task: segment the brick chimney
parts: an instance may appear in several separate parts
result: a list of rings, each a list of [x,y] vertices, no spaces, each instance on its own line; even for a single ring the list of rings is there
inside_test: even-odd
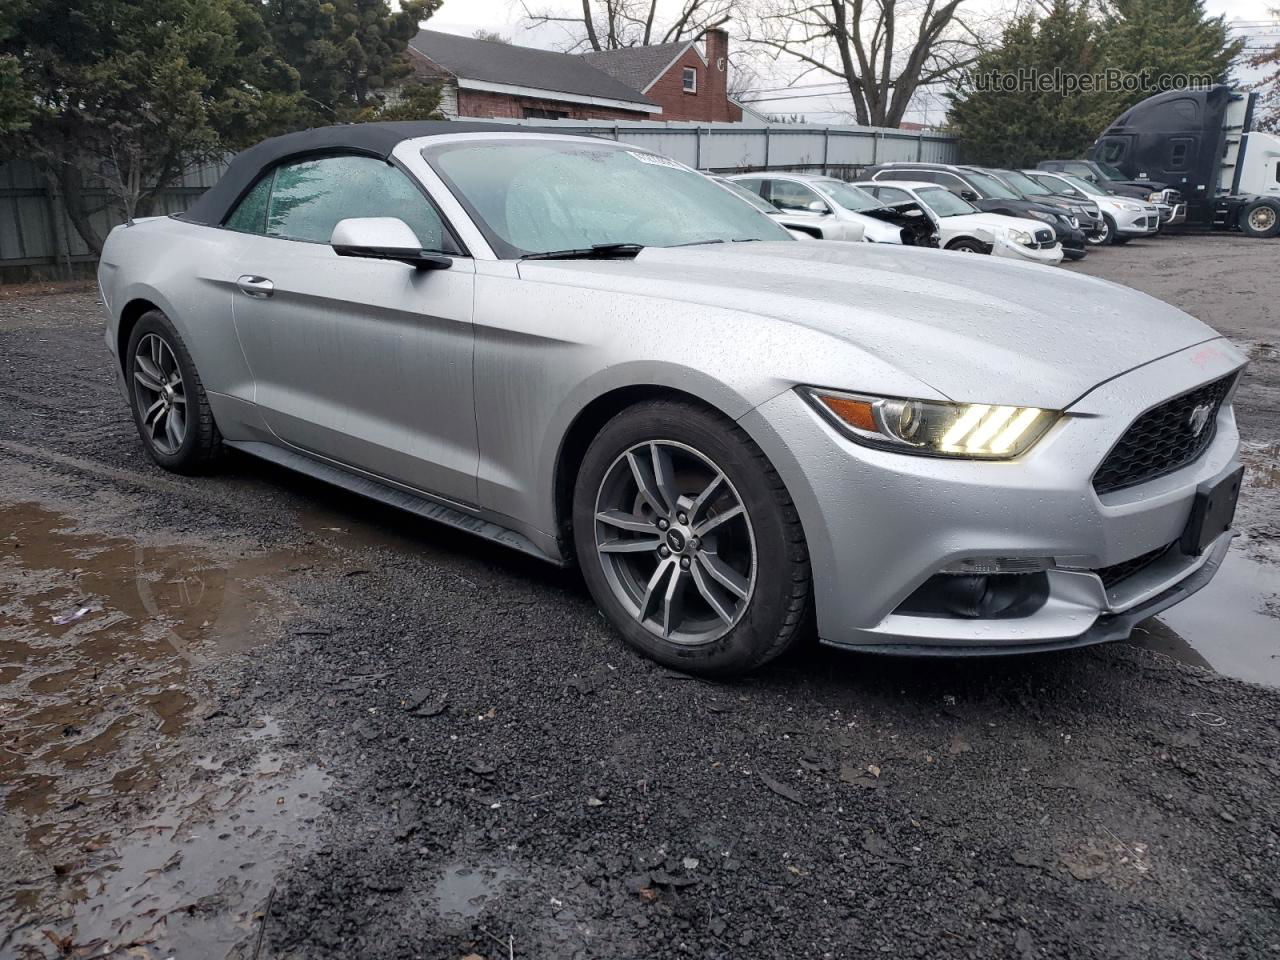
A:
[[[715,28],[706,32],[704,40],[708,69],[707,83],[711,113],[710,119],[717,121],[726,121],[730,119],[727,101],[728,54],[729,36],[725,29]]]

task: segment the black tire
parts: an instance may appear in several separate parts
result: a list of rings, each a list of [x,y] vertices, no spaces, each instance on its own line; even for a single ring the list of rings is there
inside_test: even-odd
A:
[[[1131,238],[1119,234],[1114,218],[1109,215],[1104,214],[1104,219],[1107,225],[1110,235],[1109,244],[1119,246],[1128,243]]]
[[[1064,258],[1071,261],[1078,261],[1084,259],[1087,255],[1087,249],[1064,249]]]
[[[1239,222],[1242,232],[1251,237],[1258,238],[1271,238],[1280,234],[1280,209],[1275,205],[1264,200],[1259,200],[1248,205],[1241,213]]]
[[[692,403],[662,400],[643,403],[619,413],[602,428],[587,450],[576,480],[573,503],[574,545],[584,578],[598,606],[627,642],[652,659],[679,670],[709,676],[731,676],[752,670],[784,653],[801,635],[810,610],[812,580],[807,548],[797,511],[778,473],[745,431],[731,420]],[[647,626],[617,598],[597,546],[596,508],[608,480],[629,450],[650,442],[678,444],[693,450],[721,472],[746,512],[755,564],[754,587],[743,601],[739,615],[723,635],[697,643],[676,643]],[[700,484],[679,492],[691,496]]]
[[[946,249],[955,252],[984,254],[988,252],[985,248],[985,245],[976,240],[967,238],[961,238],[948,245]]]
[[[145,448],[154,461],[166,470],[182,474],[195,474],[207,471],[222,453],[222,438],[215,422],[201,379],[184,341],[168,317],[160,310],[150,310],[140,318],[131,333],[124,362],[124,371],[135,425]],[[159,338],[168,348],[179,369],[185,401],[181,442],[172,451],[163,449],[151,430],[144,423],[143,399],[138,384],[140,364],[138,350],[149,337]]]

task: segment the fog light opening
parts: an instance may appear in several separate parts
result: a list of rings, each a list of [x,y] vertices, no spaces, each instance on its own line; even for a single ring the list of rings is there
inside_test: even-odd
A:
[[[917,616],[954,617],[966,619],[1007,619],[1029,616],[1044,605],[1049,593],[1048,577],[1043,572],[1024,574],[1001,573],[987,574],[938,574],[928,580],[897,608],[896,613]]]

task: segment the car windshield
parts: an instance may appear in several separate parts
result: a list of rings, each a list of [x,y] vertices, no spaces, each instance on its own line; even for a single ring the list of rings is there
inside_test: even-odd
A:
[[[1115,180],[1123,180],[1127,179],[1121,170],[1116,167],[1109,164],[1098,161],[1094,161],[1095,165],[1107,178]]]
[[[1091,196],[1107,196],[1108,192],[1104,190],[1092,182],[1082,178],[1069,174],[1062,174],[1063,179],[1079,190]]]
[[[468,211],[497,254],[504,259],[617,245],[674,246],[736,241],[793,241],[791,235],[771,218],[745,204],[710,179],[681,164],[642,150],[593,140],[513,139],[451,142],[425,148],[422,154]]]
[[[777,209],[757,194],[733,181],[716,177],[715,182],[719,184],[757,209],[764,213],[772,215],[776,213]]]
[[[983,173],[968,171],[965,176],[976,189],[985,197],[1003,199],[1020,199],[1017,193],[994,177]]]
[[[1052,195],[1051,191],[1024,174],[1016,171],[1001,171],[999,175],[1011,187],[1025,196],[1048,196]]]
[[[934,213],[941,218],[977,213],[978,209],[967,201],[959,197],[942,187],[921,188],[916,191],[918,198]]]
[[[833,179],[823,179],[815,184],[841,207],[847,210],[856,212],[880,208],[884,205],[873,196],[864,190],[845,182]]]

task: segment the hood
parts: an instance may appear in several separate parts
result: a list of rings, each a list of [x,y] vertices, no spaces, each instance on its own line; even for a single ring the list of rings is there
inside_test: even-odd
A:
[[[518,267],[523,278],[764,316],[818,332],[875,356],[953,400],[1065,408],[1098,384],[1161,357],[1218,336],[1211,328],[1173,307],[1130,288],[1034,264],[908,247],[858,243],[752,243],[645,249],[634,260],[524,261]],[[856,371],[850,368],[849,382],[820,384],[858,390]]]
[[[1054,229],[1053,225],[1031,218],[1021,218],[989,213],[959,215],[946,218],[945,222],[954,228],[962,228],[966,230],[980,230],[990,234],[999,231],[1018,229],[1034,234],[1039,229]]]

